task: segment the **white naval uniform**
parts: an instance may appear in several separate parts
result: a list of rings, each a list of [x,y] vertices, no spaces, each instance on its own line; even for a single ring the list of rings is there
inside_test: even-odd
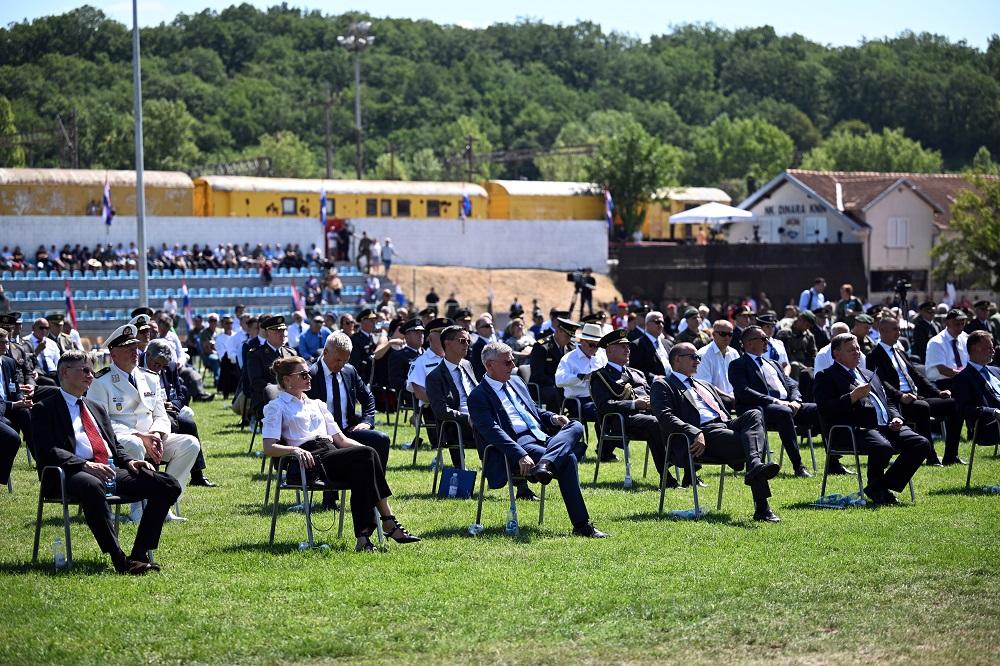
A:
[[[604,367],[607,363],[606,352],[602,349],[598,349],[593,357],[587,357],[579,347],[563,356],[558,365],[555,375],[555,384],[564,390],[565,397],[590,398],[590,385],[589,378],[580,379],[578,375],[583,374],[587,375]]]
[[[437,367],[443,360],[444,356],[438,356],[432,349],[428,348],[425,352],[416,358],[411,364],[408,372],[406,384],[406,389],[412,392],[414,384],[426,389],[426,381],[427,375]]]
[[[113,363],[96,377],[87,393],[87,397],[101,404],[107,410],[117,439],[131,457],[141,461],[147,455],[141,439],[135,433],[150,432],[164,433],[162,461],[166,464],[166,473],[173,477],[185,488],[200,449],[200,442],[194,436],[171,433],[169,420],[162,400],[158,375],[137,366],[131,373],[138,389],[130,383],[128,374]]]

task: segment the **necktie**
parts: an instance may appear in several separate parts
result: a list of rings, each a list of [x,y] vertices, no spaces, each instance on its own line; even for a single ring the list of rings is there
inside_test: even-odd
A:
[[[653,346],[655,350],[659,350],[660,345],[658,339],[654,338],[652,341]]]
[[[76,403],[79,409],[81,421],[86,435],[91,445],[93,452],[94,461],[101,464],[106,464],[109,459],[109,454],[104,442],[96,426],[84,404],[82,399],[78,399]]]
[[[48,360],[46,354],[47,349],[44,345],[42,351],[40,355],[41,359],[41,364],[43,372],[48,373],[50,370]],[[40,341],[40,345],[41,343],[44,341]]]
[[[710,391],[699,385],[693,378],[689,377],[688,381],[702,400],[712,411],[716,413],[719,419],[725,423],[729,420],[728,412],[719,405]]]
[[[520,402],[509,388],[507,384],[504,384],[503,389],[515,410],[528,427],[532,434],[541,441],[546,441],[547,437],[544,432],[540,429],[538,422],[534,418],[527,410],[522,408]]]
[[[330,399],[333,406],[333,414],[338,426],[343,427],[346,425],[343,418],[343,411],[341,401],[339,378],[339,373],[333,373],[331,376],[331,394]]]
[[[888,417],[888,413],[884,405],[879,397],[873,387],[866,398],[867,404],[870,404],[876,411],[878,415],[878,425],[887,425],[889,421]],[[866,383],[864,379],[855,368],[853,375],[858,384],[862,384]]]
[[[134,376],[130,373],[126,376],[128,376],[129,383],[138,391],[138,388],[137,383]]]
[[[768,356],[771,360],[778,361],[779,359],[779,355],[776,349],[773,345],[769,344],[768,346],[769,350],[768,352]]]
[[[891,348],[892,356],[894,362],[900,375],[903,377],[908,385],[909,389],[915,391],[916,387],[906,369],[905,363],[900,356],[898,350]]]
[[[7,380],[4,376],[2,370],[2,365],[0,365],[0,399],[5,400],[7,399],[6,389],[7,385]]]
[[[951,341],[951,345],[953,353],[954,359],[955,368],[958,368],[962,366],[958,343],[954,337]]]

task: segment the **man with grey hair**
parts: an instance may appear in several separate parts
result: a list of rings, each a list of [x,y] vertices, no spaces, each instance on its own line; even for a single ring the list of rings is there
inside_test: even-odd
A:
[[[514,473],[525,476],[529,481],[547,484],[554,478],[558,479],[561,493],[573,526],[573,534],[589,538],[603,538],[607,536],[593,525],[581,492],[578,473],[578,456],[583,450],[584,431],[582,424],[545,410],[539,411],[520,378],[511,374],[515,366],[511,346],[493,341],[485,346],[482,357],[486,371],[482,382],[470,392],[467,403],[472,426],[477,435],[481,458],[487,446],[493,446],[499,454],[487,457],[483,470],[491,488],[500,488],[507,483],[507,464]],[[558,431],[550,437],[543,427]]]
[[[814,364],[814,375],[830,367],[834,363],[831,350],[831,345],[828,344],[818,350]],[[850,333],[850,328],[846,322],[837,322],[831,326],[831,338],[841,334]]]
[[[647,383],[651,384],[655,376],[662,376],[669,365],[668,360],[668,353],[673,344],[673,339],[666,335],[665,321],[663,313],[658,311],[651,311],[645,316],[644,331],[632,342],[631,359],[631,367],[642,372],[646,375]]]

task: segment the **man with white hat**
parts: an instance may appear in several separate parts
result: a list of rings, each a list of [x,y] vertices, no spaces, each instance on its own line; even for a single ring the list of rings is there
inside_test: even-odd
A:
[[[157,375],[138,366],[138,330],[133,324],[127,324],[118,328],[110,335],[106,344],[111,356],[111,365],[97,373],[87,393],[87,397],[103,406],[111,419],[116,437],[130,457],[138,460],[149,459],[155,464],[166,463],[166,473],[176,479],[184,491],[200,449],[199,441],[190,435],[172,434],[168,417],[162,400],[159,396],[159,379]],[[132,504],[132,519],[137,522],[142,514],[141,503]],[[166,519],[174,520],[179,518],[169,513]]]
[[[565,398],[577,398],[580,402],[580,413],[573,415],[584,423],[597,421],[597,411],[590,394],[590,374],[608,365],[605,351],[598,346],[603,336],[601,325],[594,323],[586,323],[577,334],[577,347],[568,353],[560,360],[555,376],[555,384],[563,390]],[[604,452],[605,460],[616,460],[613,451]]]

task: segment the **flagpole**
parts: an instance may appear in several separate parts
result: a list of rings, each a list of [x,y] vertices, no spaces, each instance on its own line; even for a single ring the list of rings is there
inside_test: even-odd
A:
[[[140,40],[137,13],[137,0],[132,0],[133,18],[133,73],[134,95],[135,139],[136,200],[137,242],[138,250],[137,267],[139,276],[139,305],[144,306],[148,305],[147,292],[147,272],[145,230],[145,210],[143,177],[144,173],[142,114],[141,74],[140,59]]]

